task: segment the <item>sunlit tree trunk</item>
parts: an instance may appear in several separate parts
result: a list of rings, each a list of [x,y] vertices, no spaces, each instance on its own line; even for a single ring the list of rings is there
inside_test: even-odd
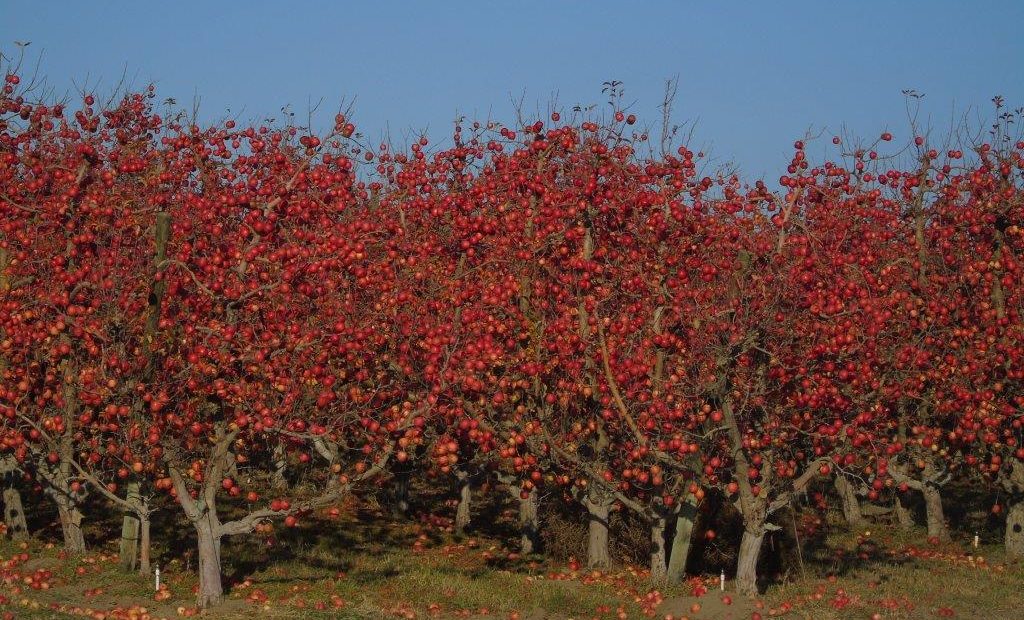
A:
[[[469,526],[471,518],[471,507],[472,493],[470,476],[465,472],[458,472],[458,483],[459,497],[455,520],[455,532],[458,534],[464,534],[467,527]]]
[[[657,516],[652,521],[650,527],[651,543],[650,562],[651,581],[658,582],[665,580],[667,573],[667,555],[665,541],[666,519],[662,516]]]
[[[666,577],[670,583],[681,583],[684,577],[691,546],[691,542],[697,511],[696,499],[692,495],[688,495],[686,499],[681,502],[676,519],[676,526],[669,558]]]
[[[520,497],[519,510],[519,520],[521,535],[521,551],[524,555],[537,552],[539,548],[539,531],[537,490],[534,488],[529,491],[526,497]]]
[[[4,519],[8,533],[14,541],[22,541],[28,539],[28,529],[20,494],[16,488],[12,487],[8,487],[3,491],[4,513]]]
[[[850,527],[855,528],[864,525],[865,520],[862,514],[860,504],[853,485],[844,475],[838,474],[835,478],[835,486],[840,498],[845,519]]]
[[[127,571],[135,571],[138,567],[138,561],[141,529],[137,509],[140,501],[139,492],[140,485],[136,482],[127,484],[127,501],[132,508],[126,508],[123,518],[121,538],[119,550],[121,568]]]
[[[608,568],[611,564],[609,549],[609,518],[611,502],[603,501],[594,501],[589,499],[585,504],[588,511],[588,556],[587,565],[591,568]]]

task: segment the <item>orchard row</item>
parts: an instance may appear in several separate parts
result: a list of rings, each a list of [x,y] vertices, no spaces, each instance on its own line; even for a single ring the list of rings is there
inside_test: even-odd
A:
[[[834,161],[812,162],[802,141],[795,144],[779,189],[709,170],[705,156],[684,146],[661,147],[622,111],[602,120],[558,115],[513,127],[465,122],[456,127],[449,147],[369,145],[344,114],[321,136],[301,127],[198,123],[181,113],[157,114],[153,88],[103,103],[86,94],[77,106],[34,99],[31,85],[8,73],[0,95],[0,456],[15,485],[4,496],[12,506],[19,488],[42,488],[53,501],[69,551],[83,550],[84,499],[97,494],[126,515],[126,529],[142,530],[124,540],[121,560],[148,571],[149,521],[154,510],[178,510],[195,527],[202,606],[222,600],[220,540],[335,506],[362,486],[417,476],[452,478],[467,506],[472,481],[487,477],[512,489],[521,502],[524,552],[534,551],[538,494],[581,503],[590,514],[589,564],[608,563],[607,516],[614,507],[636,512],[652,524],[651,578],[681,579],[696,507],[711,492],[735,502],[744,520],[736,582],[743,593],[756,593],[757,561],[766,533],[811,481],[829,480],[854,516],[861,499],[893,506],[903,519],[908,494],[923,493],[930,536],[949,538],[942,510],[942,485],[957,477],[1004,490],[1009,553],[1024,554],[1024,450],[1021,427],[1024,378],[1022,149],[1004,115],[985,142],[936,145],[915,131],[896,149],[888,132],[867,144],[834,138]]]

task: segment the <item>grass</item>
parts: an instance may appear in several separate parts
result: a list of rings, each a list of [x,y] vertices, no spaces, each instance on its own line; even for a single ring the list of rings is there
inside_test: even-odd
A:
[[[945,617],[1024,619],[1016,601],[1024,581],[1022,566],[1005,562],[998,545],[972,550],[964,540],[943,546],[930,546],[921,534],[881,528],[868,532],[845,532],[840,525],[829,529],[834,533],[804,544],[804,573],[791,568],[786,576],[776,578],[756,604],[727,592],[735,600],[724,605],[714,576],[707,576],[710,593],[693,597],[693,583],[657,588],[647,582],[642,569],[625,566],[606,573],[571,572],[565,565],[540,557],[520,558],[493,536],[493,529],[475,538],[456,539],[442,526],[429,522],[393,521],[369,510],[350,510],[340,518],[309,519],[296,529],[278,528],[272,537],[243,537],[226,542],[223,554],[228,600],[221,608],[202,614],[204,618],[494,618],[659,618],[750,618],[755,610],[767,617],[830,619],[869,618],[876,613],[889,620]],[[64,557],[56,540],[41,537],[24,544],[0,541],[0,610],[20,618],[170,618],[194,615],[195,560],[186,546],[157,549],[166,589],[166,600],[154,600],[152,578],[122,573],[117,567],[116,540],[98,544],[84,557]],[[34,589],[26,579],[42,574],[36,571],[51,571],[44,579],[48,589]],[[110,524],[95,524],[97,531],[115,531]],[[27,553],[28,561],[10,559]]]
[[[526,620],[534,609],[567,618],[587,610],[624,608],[631,618],[639,614],[639,605],[624,598],[640,579],[626,572],[585,583],[550,572],[553,567],[536,560],[524,560],[492,540],[469,538],[457,541],[437,527],[409,522],[383,527],[364,516],[312,521],[294,530],[279,529],[274,539],[249,537],[227,541],[223,550],[228,602],[209,618],[249,618],[255,610],[264,617],[385,618],[414,617],[506,617],[518,610]],[[195,561],[187,550],[161,567],[163,581],[171,596],[165,601],[154,601],[152,578],[119,572],[114,541],[79,558],[65,558],[56,543],[34,540],[23,545],[5,541],[0,544],[0,563],[25,552],[30,559],[0,572],[0,592],[10,599],[0,610],[18,610],[18,617],[62,617],[75,607],[97,611],[142,606],[154,617],[174,617],[192,611]],[[46,591],[24,586],[24,579],[39,570],[53,571]]]
[[[827,565],[819,560],[815,565],[822,575],[771,587],[766,594],[768,599],[775,607],[786,601],[794,606],[793,617],[821,619],[870,618],[874,612],[888,619],[945,618],[1024,619],[1024,611],[1019,598],[1024,581],[1024,567],[1017,563],[1008,562],[1000,545],[987,545],[973,550],[966,539],[946,545],[934,546],[928,543],[922,533],[883,529],[871,529],[869,534],[840,534],[827,537],[825,548],[834,558]]]

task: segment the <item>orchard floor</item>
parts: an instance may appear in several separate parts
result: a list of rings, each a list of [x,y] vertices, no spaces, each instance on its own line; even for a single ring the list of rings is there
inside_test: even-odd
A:
[[[484,618],[529,620],[582,618],[634,618],[749,619],[756,610],[765,617],[835,619],[880,617],[894,619],[929,618],[1024,619],[1019,597],[1024,585],[1024,565],[1005,563],[999,547],[970,548],[965,540],[942,546],[928,545],[921,533],[906,534],[885,528],[830,535],[813,550],[805,550],[804,575],[789,575],[768,586],[762,597],[752,602],[736,595],[729,581],[723,594],[718,588],[718,576],[703,579],[708,591],[697,597],[703,581],[698,577],[680,586],[652,588],[639,568],[626,567],[607,572],[572,571],[568,566],[540,558],[521,558],[494,540],[483,537],[454,538],[442,522],[398,522],[361,511],[334,519],[310,520],[291,531],[278,530],[277,540],[249,537],[224,544],[227,600],[221,607],[201,614],[205,618]],[[175,554],[158,547],[165,590],[154,595],[152,578],[126,574],[118,569],[115,540],[77,557],[66,557],[55,540],[35,539],[27,543],[0,542],[0,615],[17,618],[174,618],[200,614],[194,606],[195,562],[186,550]]]

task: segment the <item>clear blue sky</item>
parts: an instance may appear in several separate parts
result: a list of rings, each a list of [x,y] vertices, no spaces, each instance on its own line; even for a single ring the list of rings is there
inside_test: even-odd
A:
[[[189,102],[198,94],[202,112],[212,120],[229,109],[247,119],[277,116],[285,103],[302,117],[311,101],[323,100],[324,113],[333,115],[339,101],[355,98],[356,122],[374,139],[387,128],[398,143],[406,132],[427,129],[435,141],[448,137],[455,112],[514,121],[512,100],[524,95],[528,110],[546,110],[555,96],[563,108],[603,101],[601,82],[612,79],[624,81],[626,98],[642,121],[657,123],[665,78],[680,76],[675,119],[697,122],[696,146],[710,145],[717,158],[735,160],[748,174],[778,178],[792,143],[810,128],[826,130],[826,137],[846,126],[851,132],[872,138],[886,128],[906,139],[903,88],[925,92],[924,110],[937,130],[947,127],[953,110],[989,113],[991,96],[1001,93],[1012,106],[1024,105],[1024,1],[829,1],[803,2],[566,1],[268,2],[49,2],[6,0],[0,12],[0,50],[9,55],[18,51],[13,41],[32,41],[27,54],[33,62],[42,51],[41,71],[59,93],[71,90],[72,80],[110,89],[125,72],[139,87],[154,81],[161,96]]]

